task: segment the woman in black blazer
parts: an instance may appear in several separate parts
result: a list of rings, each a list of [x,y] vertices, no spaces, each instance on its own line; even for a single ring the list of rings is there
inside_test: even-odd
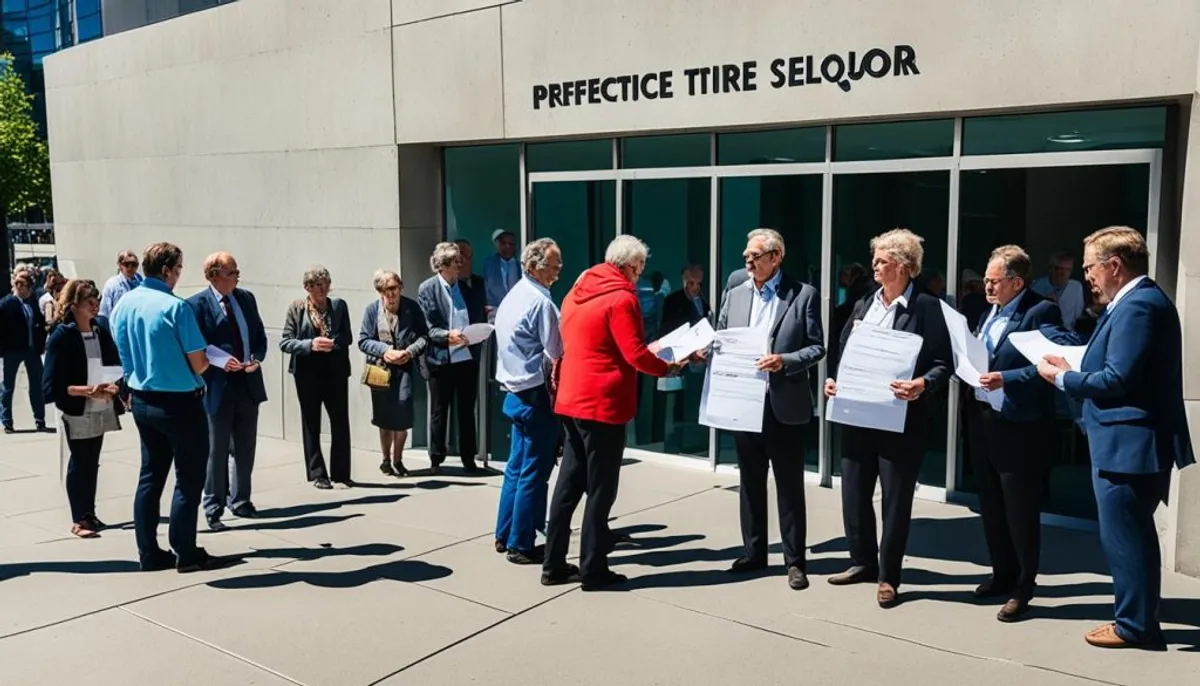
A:
[[[862,322],[917,334],[923,338],[912,379],[891,382],[891,389],[896,398],[909,402],[903,434],[849,426],[843,427],[842,454],[843,521],[853,566],[828,580],[835,585],[878,581],[877,603],[887,609],[897,604],[903,558],[908,540],[913,502],[919,471],[925,454],[936,401],[934,396],[946,386],[952,372],[952,349],[940,301],[914,284],[913,280],[921,271],[923,255],[922,239],[906,229],[894,229],[871,240],[873,275],[880,287],[858,300],[836,346],[830,345],[830,378],[825,381],[826,397],[837,395],[836,368],[841,355],[855,328]],[[876,542],[873,496],[877,478],[883,490],[883,540]]]
[[[318,489],[331,489],[333,481],[348,487],[351,483],[351,442],[348,397],[348,378],[350,374],[349,351],[353,343],[348,309],[344,301],[329,296],[331,276],[323,266],[313,266],[305,272],[302,283],[309,296],[292,303],[288,310],[279,349],[290,355],[289,371],[293,376],[300,405],[303,445],[308,480]],[[328,472],[321,448],[321,408],[323,404],[329,415],[331,427],[331,448]]]
[[[89,376],[89,360],[97,360],[105,367],[120,367],[119,355],[105,320],[97,318],[100,294],[92,281],[70,280],[63,289],[58,300],[55,319],[49,324],[50,334],[46,347],[43,393],[46,400],[54,402],[62,415],[62,429],[66,436],[70,454],[66,477],[66,488],[73,520],[72,533],[82,538],[95,538],[106,525],[96,517],[95,503],[98,469],[104,433],[120,429],[118,414],[121,410],[118,383],[90,383]]]

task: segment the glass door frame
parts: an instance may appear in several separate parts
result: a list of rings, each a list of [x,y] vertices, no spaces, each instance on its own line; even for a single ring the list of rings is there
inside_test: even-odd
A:
[[[620,138],[610,138],[612,153],[610,169],[529,173],[526,167],[526,143],[521,144],[520,246],[526,245],[532,234],[529,209],[535,184],[589,181],[615,181],[615,211],[616,235],[624,234],[624,181],[646,179],[709,178],[711,183],[709,290],[710,301],[718,306],[724,280],[719,272],[720,210],[720,180],[724,178],[813,175],[822,175],[821,266],[821,319],[827,335],[834,305],[830,280],[833,257],[833,192],[835,175],[941,171],[949,173],[949,208],[947,220],[947,297],[957,299],[958,279],[949,277],[958,273],[960,194],[961,172],[994,169],[1132,165],[1149,164],[1147,243],[1152,255],[1158,256],[1163,151],[1155,148],[966,156],[962,154],[963,118],[955,118],[953,147],[951,156],[839,162],[833,160],[834,125],[825,125],[825,160],[821,162],[718,166],[717,161],[717,132],[711,132],[709,165],[653,168],[621,168]],[[945,487],[920,486],[918,498],[944,502],[972,503],[976,496],[958,491],[958,423],[954,414],[960,391],[958,382],[951,383],[947,418]],[[819,472],[807,474],[808,480],[830,488],[841,481],[833,476],[828,423],[824,420],[825,398],[818,393]],[[691,458],[626,449],[638,457],[688,467],[705,466],[703,462]],[[719,472],[734,471],[733,465],[718,465],[716,430],[710,431],[708,470]],[[1043,520],[1074,527],[1093,528],[1095,524],[1057,515],[1043,515]],[[827,374],[827,360],[821,359],[816,372],[822,380]],[[1155,275],[1155,265],[1152,261],[1150,276]]]

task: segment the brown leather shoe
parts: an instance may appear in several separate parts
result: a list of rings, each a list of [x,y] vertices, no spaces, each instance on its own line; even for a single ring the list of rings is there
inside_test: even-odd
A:
[[[877,601],[880,607],[884,609],[889,609],[895,607],[898,603],[898,594],[896,590],[891,584],[885,583],[880,583],[877,594]]]
[[[997,615],[997,619],[1002,622],[1009,623],[1021,620],[1029,611],[1030,609],[1029,601],[1017,598],[1010,598],[999,611]]]
[[[828,583],[835,586],[848,585],[860,583],[877,583],[879,574],[877,568],[855,565],[843,572],[827,578]]]
[[[1113,649],[1127,648],[1136,646],[1136,644],[1129,642],[1124,639],[1117,633],[1115,624],[1110,623],[1098,627],[1085,635],[1086,642],[1093,646],[1102,648]]]

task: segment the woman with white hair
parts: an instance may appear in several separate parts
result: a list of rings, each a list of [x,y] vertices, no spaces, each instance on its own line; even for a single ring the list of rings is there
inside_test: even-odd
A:
[[[635,415],[638,371],[658,378],[679,372],[681,364],[664,362],[646,347],[642,313],[635,287],[650,255],[644,243],[627,234],[614,239],[607,248],[605,262],[586,270],[567,296],[562,309],[561,326],[563,349],[554,412],[564,418],[566,445],[551,504],[542,582],[546,586],[581,581],[586,592],[626,580],[624,576],[611,571],[606,558],[614,540],[606,522],[615,499],[625,440],[626,425]],[[567,563],[571,520],[576,506],[586,493],[587,503],[582,526],[580,570]]]
[[[289,371],[293,376],[299,401],[307,478],[317,488],[325,490],[332,488],[332,482],[347,485],[351,484],[351,443],[348,398],[348,378],[350,374],[349,351],[354,342],[347,305],[343,300],[330,296],[331,276],[325,267],[313,266],[305,271],[302,281],[307,297],[293,302],[288,309],[279,348],[290,356]],[[330,415],[331,443],[328,471],[321,447],[321,406]]]
[[[403,296],[403,283],[398,274],[388,270],[377,270],[373,278],[373,285],[380,298],[365,308],[358,339],[359,348],[367,357],[362,381],[371,388],[372,408],[372,424],[379,428],[382,456],[380,471],[385,475],[403,477],[410,474],[403,462],[403,450],[414,421],[413,372],[428,344],[429,333],[425,318],[416,302]]]
[[[933,396],[946,386],[952,372],[952,350],[940,300],[916,286],[913,280],[921,273],[923,256],[922,238],[906,229],[893,229],[871,239],[873,276],[880,288],[858,300],[837,344],[830,346],[830,378],[825,381],[825,396],[835,397],[837,362],[856,328],[863,323],[920,335],[923,340],[912,379],[892,381],[890,388],[895,397],[909,403],[904,432],[896,433],[845,425],[842,440],[842,494],[844,527],[853,565],[846,571],[829,578],[831,585],[878,582],[877,601],[881,608],[890,608],[897,604],[901,570],[909,533],[912,507],[919,471],[926,451],[936,403]],[[873,496],[877,479],[881,484],[883,495],[883,528],[881,542],[876,540]]]

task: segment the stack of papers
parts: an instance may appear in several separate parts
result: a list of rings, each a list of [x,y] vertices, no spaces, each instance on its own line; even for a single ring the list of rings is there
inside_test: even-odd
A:
[[[706,319],[702,319],[699,323],[693,326],[685,324],[659,339],[657,343],[659,349],[657,355],[668,362],[683,360],[698,350],[707,348],[713,342],[715,333],[712,327]]]
[[[949,334],[954,358],[955,374],[960,380],[976,389],[986,398],[988,403],[996,412],[1002,408],[1004,397],[1003,390],[988,391],[981,388],[979,380],[982,375],[988,372],[989,364],[989,356],[984,342],[971,334],[970,327],[965,317],[943,301],[941,307]]]
[[[1014,347],[1033,364],[1039,364],[1045,356],[1052,355],[1061,357],[1066,360],[1071,370],[1080,372],[1086,346],[1065,346],[1052,342],[1040,331],[1031,331],[1027,332],[1016,332],[1009,335],[1008,340],[1013,343]]]

